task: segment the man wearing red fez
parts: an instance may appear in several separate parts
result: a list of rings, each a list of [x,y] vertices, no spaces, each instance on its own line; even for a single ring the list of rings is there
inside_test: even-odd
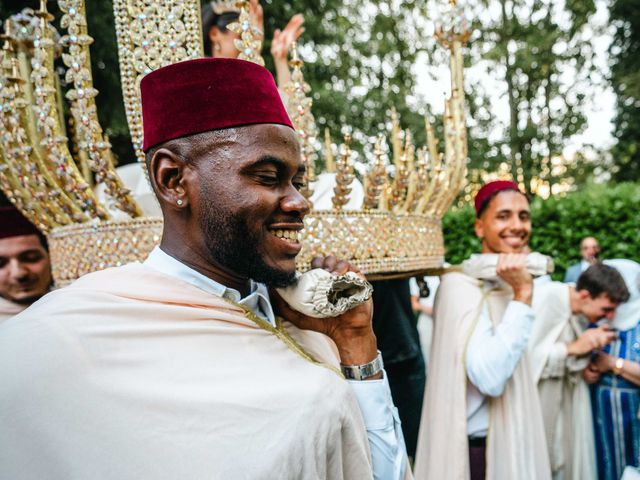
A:
[[[475,199],[476,218],[475,233],[481,240],[481,253],[466,262],[479,263],[498,258],[494,278],[477,278],[461,271],[452,271],[442,276],[434,307],[434,335],[415,466],[416,478],[445,480],[472,479],[503,480],[507,479],[542,480],[551,478],[540,405],[526,354],[527,341],[531,331],[534,316],[531,306],[534,281],[526,266],[526,250],[531,232],[529,201],[514,182],[498,181],[482,186]]]
[[[198,59],[167,66],[145,76],[141,83],[144,141],[149,177],[165,218],[162,242],[145,261],[86,275],[70,286],[48,295],[0,332],[0,424],[0,478],[159,480],[192,479],[402,479],[407,472],[406,452],[371,325],[371,300],[335,318],[314,319],[292,310],[271,288],[289,286],[295,278],[295,259],[301,248],[299,235],[310,206],[299,191],[305,179],[299,144],[269,71],[252,63],[233,59]],[[339,275],[356,269],[348,263],[329,257],[314,259],[314,265]]]
[[[21,215],[14,206],[0,207],[0,324],[19,313],[48,292],[51,284],[51,273],[49,256],[45,245],[44,238],[37,228]]]

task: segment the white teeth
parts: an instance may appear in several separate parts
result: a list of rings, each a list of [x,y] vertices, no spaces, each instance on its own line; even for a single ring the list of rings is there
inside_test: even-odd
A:
[[[299,232],[295,230],[283,230],[279,229],[277,230],[271,230],[272,234],[279,238],[287,240],[293,243],[297,243],[299,240]]]

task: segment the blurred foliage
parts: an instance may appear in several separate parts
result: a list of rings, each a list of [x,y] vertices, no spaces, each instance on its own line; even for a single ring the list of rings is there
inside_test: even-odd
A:
[[[619,181],[640,180],[640,0],[614,0],[611,5],[610,12],[611,21],[615,29],[612,43],[610,50],[613,60],[611,66],[611,83],[616,95],[616,115],[614,119],[614,137],[618,140],[611,152],[615,171],[613,178]]]
[[[592,185],[563,197],[555,197],[545,200],[536,197],[531,206],[533,226],[530,244],[533,251],[544,253],[554,258],[556,269],[553,275],[554,279],[562,279],[565,271],[568,266],[580,260],[579,244],[583,237],[592,236],[598,239],[602,248],[602,258],[628,258],[636,261],[640,261],[640,183],[622,183],[614,187],[599,185]],[[473,226],[475,219],[475,212],[469,204],[463,208],[449,211],[443,220],[443,226],[448,263],[458,264],[473,254],[480,252],[480,242],[474,234]]]
[[[411,130],[418,145],[425,144],[424,116],[424,101],[419,99],[415,105],[407,105],[407,96],[416,96],[412,68],[420,51],[426,51],[428,46],[421,23],[427,15],[425,2],[418,0],[321,0],[311,2],[307,0],[264,0],[265,42],[263,53],[269,69],[273,66],[269,53],[271,39],[276,28],[283,29],[293,14],[303,13],[305,17],[305,32],[299,41],[301,58],[305,61],[303,73],[312,90],[314,115],[321,134],[328,127],[335,142],[341,142],[343,133],[348,129],[352,130],[353,146],[357,151],[371,150],[377,133],[389,131],[390,108],[395,107],[400,115],[402,126]]]
[[[588,93],[594,79],[591,75],[594,71],[592,37],[587,30],[590,17],[595,11],[594,0],[569,0],[562,2],[535,0],[482,0],[468,4],[476,36],[473,40],[471,63],[483,65],[486,71],[500,82],[499,90],[507,98],[509,111],[507,121],[502,122],[492,114],[491,93],[483,94],[484,85],[474,85],[478,114],[473,116],[477,123],[475,135],[489,139],[496,130],[502,133],[485,143],[483,156],[472,158],[469,166],[495,172],[501,163],[507,163],[514,178],[531,190],[530,182],[533,175],[552,184],[560,180],[582,181],[590,175],[592,167],[578,158],[560,172],[554,174],[548,159],[561,155],[571,136],[581,132],[587,126],[583,108],[591,99]]]
[[[503,163],[511,165],[515,177],[519,171],[528,188],[529,178],[535,175],[552,184],[566,178],[578,185],[591,179],[593,165],[579,156],[559,172],[552,172],[548,158],[561,152],[571,136],[585,128],[583,105],[591,99],[583,81],[593,71],[591,43],[584,30],[594,10],[594,0],[567,0],[563,3],[546,0],[476,0],[463,5],[474,31],[467,59],[467,65],[483,65],[495,79],[490,93],[487,85],[467,83],[467,103],[469,110],[469,168],[493,172]],[[415,69],[416,62],[426,61],[433,65],[446,63],[446,58],[429,33],[428,26],[437,9],[427,9],[427,2],[420,0],[262,0],[265,17],[265,43],[263,51],[269,69],[273,67],[269,53],[270,41],[276,28],[283,28],[292,15],[299,12],[305,15],[305,32],[299,42],[305,77],[312,87],[313,109],[322,136],[324,127],[330,129],[334,142],[339,143],[346,128],[352,129],[354,150],[360,154],[370,152],[377,133],[389,130],[390,107],[394,106],[400,114],[402,127],[410,129],[418,146],[425,143],[424,118],[427,102],[415,91]],[[96,40],[91,47],[91,58],[100,120],[113,145],[113,150],[121,164],[134,160],[122,100],[113,13],[111,0],[87,1],[89,32]],[[618,42],[627,56],[620,56],[612,79],[619,84],[618,144],[613,155],[621,166],[616,178],[637,178],[639,167],[636,138],[640,129],[637,106],[624,96],[640,84],[632,75],[639,60],[637,41],[624,51],[630,26],[637,25],[639,0],[614,0],[612,14],[616,21]],[[38,0],[0,0],[0,17],[4,18],[26,7],[38,8]],[[510,108],[507,123],[501,121],[492,102],[497,91],[509,99]],[[436,118],[436,129],[442,139],[441,118]],[[573,84],[566,81],[566,74],[575,75]],[[49,2],[52,11],[57,12],[53,2]]]

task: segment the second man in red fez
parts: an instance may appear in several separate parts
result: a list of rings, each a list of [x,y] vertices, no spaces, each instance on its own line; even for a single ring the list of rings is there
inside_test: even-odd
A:
[[[551,478],[540,405],[527,358],[526,349],[534,318],[532,307],[533,279],[526,267],[526,251],[531,232],[530,203],[514,182],[499,181],[487,184],[477,194],[475,204],[476,211],[475,232],[481,241],[481,254],[473,257],[469,262],[498,261],[493,278],[475,278],[465,273],[453,271],[442,276],[434,307],[434,333],[415,469],[416,478],[447,480],[463,478],[497,480],[516,478],[523,480],[542,480]]]
[[[243,60],[199,59],[169,66],[148,74],[141,82],[144,140],[149,177],[165,218],[162,242],[144,262],[88,274],[70,286],[52,293],[22,315],[21,328],[0,331],[0,377],[5,380],[0,397],[0,424],[11,425],[0,445],[0,478],[184,479],[341,479],[403,479],[408,468],[401,430],[379,359],[371,323],[371,300],[334,319],[312,319],[293,311],[271,289],[293,282],[303,220],[310,206],[299,191],[305,179],[299,144],[269,71]],[[340,275],[355,267],[330,257],[315,259],[314,265]],[[27,333],[46,316],[46,326],[35,338]],[[359,371],[361,379],[346,381],[340,370]]]
[[[13,206],[0,207],[0,323],[18,314],[48,292],[52,282],[50,261],[44,237],[38,229],[31,223]]]

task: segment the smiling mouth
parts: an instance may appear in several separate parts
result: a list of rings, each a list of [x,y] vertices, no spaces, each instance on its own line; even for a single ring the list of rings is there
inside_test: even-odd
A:
[[[271,230],[270,233],[278,238],[286,241],[292,244],[296,244],[300,243],[301,232],[299,230],[281,229],[277,229],[275,230]]]
[[[503,240],[510,241],[516,241],[521,242],[525,240],[526,236],[527,235],[508,235],[510,236],[506,236],[502,237]]]

